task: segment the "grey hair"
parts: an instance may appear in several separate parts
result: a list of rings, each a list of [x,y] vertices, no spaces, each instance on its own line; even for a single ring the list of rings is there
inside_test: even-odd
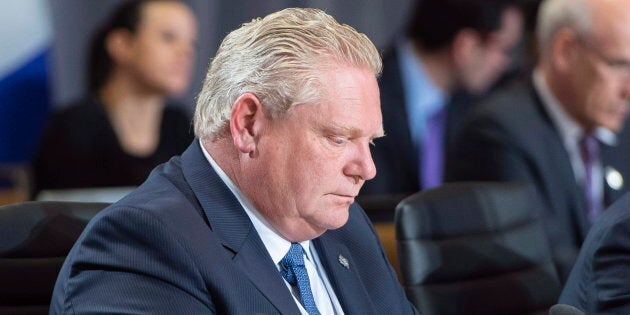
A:
[[[321,83],[319,77],[321,68],[332,62],[366,69],[376,76],[380,74],[382,66],[381,58],[376,48],[366,35],[358,32],[349,25],[339,23],[332,17],[321,10],[309,8],[289,8],[271,14],[261,19],[255,19],[228,34],[222,42],[210,66],[201,91],[197,99],[194,121],[195,135],[201,139],[215,137],[229,122],[233,103],[241,95],[248,92],[255,94],[274,119],[279,117],[296,105],[319,101]]]
[[[546,0],[541,3],[538,14],[537,27],[537,37],[540,50],[543,54],[547,54],[550,48],[551,42],[556,32],[560,29],[566,27],[576,32],[577,36],[581,38],[588,38],[592,25],[592,14],[591,7],[588,0]]]

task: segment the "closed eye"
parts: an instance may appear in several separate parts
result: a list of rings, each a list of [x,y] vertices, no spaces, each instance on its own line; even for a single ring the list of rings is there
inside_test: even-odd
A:
[[[337,145],[342,145],[349,141],[348,140],[346,137],[338,136],[329,136],[328,139],[333,143]]]

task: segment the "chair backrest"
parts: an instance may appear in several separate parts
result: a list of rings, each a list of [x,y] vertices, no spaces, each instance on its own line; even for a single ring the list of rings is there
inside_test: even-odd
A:
[[[0,206],[0,314],[47,314],[54,286],[57,276],[65,257],[88,222],[93,216],[110,204],[104,203],[62,202],[25,202],[10,205]]]
[[[395,217],[399,259],[405,288],[409,298],[424,315],[447,315],[451,314],[466,315],[480,314],[489,315],[547,314],[549,307],[557,301],[561,288],[552,259],[549,244],[541,222],[537,214],[541,212],[533,187],[525,184],[483,182],[462,182],[447,184],[431,190],[422,191],[407,198],[398,205]]]
[[[400,201],[409,196],[404,194],[375,194],[371,195],[360,195],[356,197],[357,203],[361,205],[372,222],[393,222],[395,213],[396,207]]]

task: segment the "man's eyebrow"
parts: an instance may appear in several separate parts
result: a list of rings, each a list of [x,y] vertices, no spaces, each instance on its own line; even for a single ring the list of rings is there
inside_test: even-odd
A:
[[[333,123],[325,126],[323,128],[331,132],[339,132],[349,134],[353,136],[359,135],[361,132],[359,128],[350,127]]]
[[[360,128],[344,126],[342,125],[332,125],[327,127],[329,129],[333,131],[334,131],[347,133],[353,137],[360,137],[362,133],[362,131]],[[381,129],[369,138],[373,139],[379,138],[385,136],[384,130]]]

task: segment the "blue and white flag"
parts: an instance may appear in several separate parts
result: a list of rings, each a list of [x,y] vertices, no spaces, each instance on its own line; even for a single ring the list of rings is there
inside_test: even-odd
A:
[[[0,163],[13,162],[22,162],[30,160],[35,150],[50,107],[50,89],[48,75],[50,66],[52,41],[52,30],[51,19],[47,0],[22,0],[18,1],[3,1],[0,10]]]

